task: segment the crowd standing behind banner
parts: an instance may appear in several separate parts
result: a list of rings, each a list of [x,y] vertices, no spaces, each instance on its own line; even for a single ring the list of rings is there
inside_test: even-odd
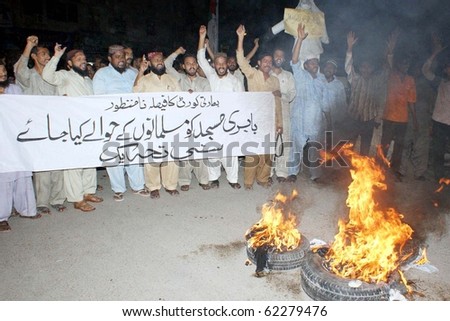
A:
[[[260,55],[255,70],[244,57],[242,42],[246,32],[242,25],[237,31],[238,41],[237,59],[243,70],[238,69],[234,56],[208,50],[205,25],[200,27],[197,55],[187,54],[182,46],[165,60],[163,53],[155,51],[135,59],[131,47],[119,44],[109,47],[107,66],[99,65],[103,57],[98,57],[94,70],[89,75],[86,57],[82,49],[73,49],[68,52],[57,43],[54,48],[54,56],[50,59],[49,49],[39,46],[38,36],[31,35],[27,38],[25,48],[14,69],[16,84],[10,83],[3,60],[0,64],[0,94],[50,95],[79,96],[118,93],[169,92],[184,91],[241,92],[247,87],[251,91],[273,91],[277,102],[276,125],[280,133],[284,130],[284,155],[272,164],[272,155],[259,155],[258,161],[245,161],[244,185],[250,191],[254,177],[262,186],[269,187],[272,175],[276,174],[279,183],[294,182],[302,170],[309,167],[312,181],[318,181],[322,176],[318,149],[337,144],[336,139],[350,140],[362,155],[369,155],[374,146],[375,130],[382,128],[381,150],[392,162],[395,175],[399,181],[408,173],[408,165],[412,165],[415,180],[438,179],[446,176],[445,156],[450,134],[450,94],[448,88],[450,73],[450,57],[443,56],[443,63],[436,69],[433,63],[445,47],[438,37],[434,37],[432,56],[423,64],[418,57],[405,56],[395,52],[396,40],[402,35],[394,32],[388,39],[384,69],[378,69],[374,61],[365,56],[357,62],[354,56],[358,40],[357,33],[348,32],[345,68],[351,88],[347,103],[342,83],[335,77],[339,59],[327,59],[322,67],[324,75],[320,72],[320,55],[302,55],[302,43],[309,37],[303,25],[299,23],[291,64],[293,74],[283,69],[284,52],[276,48],[270,55]],[[95,210],[91,203],[98,203],[104,200],[96,195],[97,183],[96,167],[75,169],[53,170],[33,173],[34,187],[29,172],[0,173],[0,232],[10,231],[8,219],[12,213],[35,218],[50,213],[50,207],[60,211],[65,211],[65,201],[73,203],[75,209],[87,212]],[[183,161],[172,161],[140,165],[120,165],[107,168],[115,201],[124,200],[126,172],[133,192],[156,199],[162,186],[171,195],[178,195],[178,184],[182,191],[188,191],[194,173],[202,189],[218,188],[223,166],[229,185],[238,190],[239,157],[210,158],[199,166]],[[175,57],[184,55],[180,72],[174,69]],[[64,53],[68,70],[57,70],[58,64]],[[409,62],[417,68],[414,77],[408,76]],[[260,47],[256,38],[250,56],[254,55]],[[416,101],[421,116],[417,119],[414,105]],[[426,127],[431,123],[433,129],[431,139],[427,138],[430,131]],[[333,133],[331,143],[325,133],[326,129]],[[208,63],[206,56],[207,50],[212,59],[212,66]],[[262,85],[269,80],[273,82],[273,86]],[[428,154],[428,141],[431,146],[430,158]],[[252,172],[247,172],[253,164]]]

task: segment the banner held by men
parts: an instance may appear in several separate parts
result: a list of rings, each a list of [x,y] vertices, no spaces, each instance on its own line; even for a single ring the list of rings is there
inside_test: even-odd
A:
[[[201,93],[176,92],[172,93],[142,93],[73,97],[61,96],[1,95],[0,100],[0,114],[3,124],[0,128],[0,134],[3,138],[3,156],[0,160],[0,172],[22,171],[26,170],[37,171],[63,169],[111,166],[119,164],[158,162],[173,160],[181,160],[269,153],[274,148],[269,141],[274,141],[274,99],[272,93]]]

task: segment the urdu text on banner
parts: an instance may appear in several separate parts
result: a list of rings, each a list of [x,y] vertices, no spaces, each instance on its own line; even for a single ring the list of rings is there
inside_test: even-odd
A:
[[[275,129],[274,114],[275,104],[273,94],[268,92],[212,93],[167,92],[167,93],[139,93],[74,97],[60,96],[0,95],[0,111],[2,143],[2,157],[0,161],[0,172],[23,171],[33,171],[112,166],[120,164],[142,163],[235,156],[272,153]]]

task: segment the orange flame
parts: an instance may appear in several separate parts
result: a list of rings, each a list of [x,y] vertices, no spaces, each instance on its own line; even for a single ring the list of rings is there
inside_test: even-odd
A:
[[[420,258],[415,262],[414,263],[418,265],[423,265],[427,263],[429,263],[429,261],[426,254],[426,248],[423,248],[422,251]]]
[[[442,178],[439,180],[439,184],[441,184],[439,188],[434,192],[439,193],[444,189],[444,185],[449,185],[450,183],[450,179],[448,178]]]
[[[389,167],[391,166],[390,161],[389,161],[384,153],[381,145],[377,145],[377,155],[383,162],[387,167]]]
[[[343,277],[357,279],[368,282],[386,282],[393,271],[397,271],[402,259],[400,252],[403,246],[411,237],[413,231],[410,226],[402,222],[403,216],[394,209],[380,210],[373,196],[375,189],[387,190],[384,173],[374,159],[356,154],[349,148],[345,148],[342,152],[344,156],[350,159],[353,169],[350,170],[352,181],[348,188],[347,206],[349,207],[349,218],[347,222],[339,220],[339,231],[326,255],[330,268],[334,273]]]
[[[298,195],[298,191],[294,190],[289,197],[280,193],[276,193],[274,200],[263,205],[262,210],[262,218],[245,233],[245,236],[249,246],[256,249],[262,246],[267,246],[275,249],[278,251],[288,251],[297,248],[300,243],[301,235],[296,226],[297,224],[296,217],[290,209],[290,204]]]

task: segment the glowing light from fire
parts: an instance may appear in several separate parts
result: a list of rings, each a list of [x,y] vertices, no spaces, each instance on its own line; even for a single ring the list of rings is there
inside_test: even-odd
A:
[[[390,162],[387,158],[383,151],[383,149],[381,145],[377,145],[377,155],[387,167],[389,167],[391,166]]]
[[[435,190],[435,193],[440,193],[444,190],[445,186],[450,184],[450,179],[448,178],[441,178],[439,181],[440,186]],[[432,203],[434,207],[438,208],[439,206],[439,202],[436,200],[432,200]]]
[[[255,249],[264,246],[275,249],[280,252],[292,250],[298,247],[301,239],[301,235],[297,228],[297,222],[295,214],[290,209],[292,200],[294,200],[298,195],[298,191],[294,190],[289,197],[280,193],[277,193],[273,201],[264,204],[262,208],[262,218],[247,231],[245,235],[248,245]]]
[[[426,254],[426,248],[424,248],[423,247],[422,252],[418,260],[414,262],[417,265],[423,265],[429,263],[429,261]]]
[[[387,186],[384,182],[385,176],[379,165],[375,161],[375,159],[359,155],[351,150],[352,145],[348,145],[343,148],[341,152],[344,156],[350,159],[352,166],[351,172],[352,182],[348,188],[347,206],[349,207],[349,221],[339,220],[339,231],[326,255],[326,258],[332,272],[345,278],[359,279],[368,282],[386,282],[393,271],[396,271],[404,258],[401,251],[406,242],[410,239],[413,231],[410,226],[402,222],[403,216],[393,208],[381,210],[374,198],[375,190],[387,190]]]
[[[440,187],[434,192],[439,193],[444,189],[444,185],[449,185],[450,183],[450,179],[448,178],[441,178],[439,181]]]

